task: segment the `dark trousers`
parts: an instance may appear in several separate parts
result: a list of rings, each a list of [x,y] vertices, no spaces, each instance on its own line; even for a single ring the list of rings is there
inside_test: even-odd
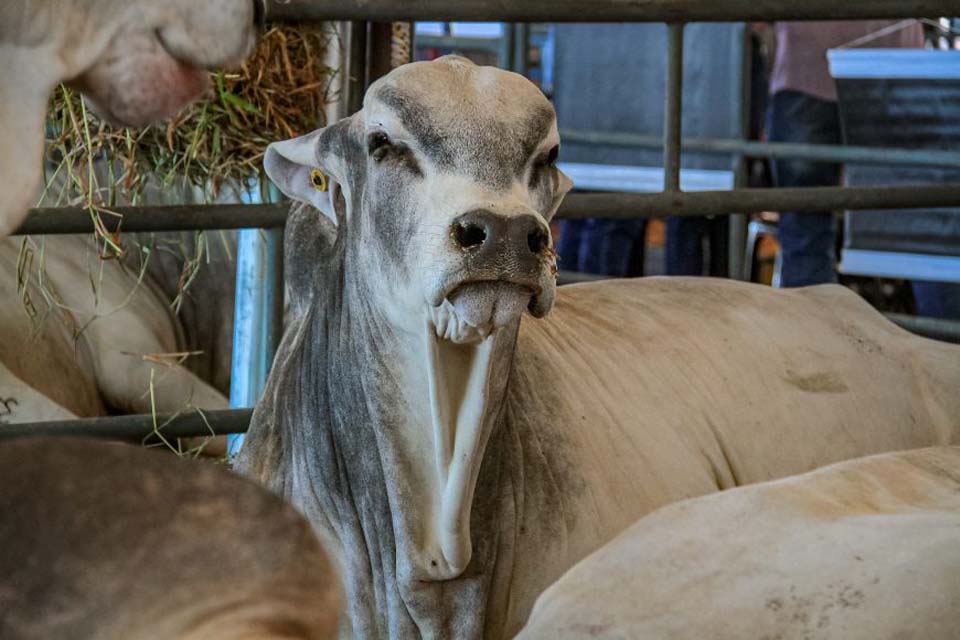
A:
[[[674,217],[667,218],[665,250],[666,258],[665,271],[666,275],[686,276],[704,276],[704,243],[708,246],[709,263],[706,274],[717,277],[727,276],[728,258],[728,216],[706,217]]]
[[[836,282],[836,222],[832,213],[781,212],[779,230],[782,258],[781,284],[784,288]],[[801,92],[781,90],[772,96],[769,104],[767,132],[770,142],[784,142],[838,144],[842,142],[838,108],[836,103],[821,100]],[[790,187],[838,186],[840,180],[841,164],[792,159],[778,159],[772,162],[775,187]]]
[[[561,224],[561,236],[557,246],[559,260],[558,267],[563,270],[618,277],[633,277],[642,275],[644,259],[646,219],[622,220],[596,219],[564,220]]]

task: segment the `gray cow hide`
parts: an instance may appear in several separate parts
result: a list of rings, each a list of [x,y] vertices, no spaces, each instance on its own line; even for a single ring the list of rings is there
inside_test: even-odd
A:
[[[730,487],[777,478],[868,453],[955,442],[960,424],[960,349],[913,337],[887,322],[852,293],[835,286],[781,292],[755,285],[704,279],[644,279],[565,287],[556,298],[554,255],[544,231],[570,184],[554,167],[559,143],[552,107],[532,84],[513,74],[448,58],[399,68],[370,88],[362,112],[316,133],[269,147],[266,170],[285,193],[297,200],[286,234],[291,319],[239,461],[240,469],[288,499],[310,519],[341,566],[353,634],[360,638],[503,638],[520,630],[538,594],[581,559],[657,506]],[[538,319],[554,308],[547,318],[519,323],[524,308]]]

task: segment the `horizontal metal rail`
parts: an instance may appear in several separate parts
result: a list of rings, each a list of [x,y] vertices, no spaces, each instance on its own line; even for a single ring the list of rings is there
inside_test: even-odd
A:
[[[807,0],[790,2],[785,0],[261,0],[266,2],[265,20],[287,22],[348,20],[389,21],[474,21],[531,22],[685,22],[873,19],[952,15],[958,12],[956,0],[857,0],[849,3],[832,0]]]
[[[625,219],[646,217],[720,215],[769,211],[795,211],[870,210],[952,207],[960,207],[960,184],[884,187],[832,187],[641,193],[573,193],[567,196],[557,215],[561,218],[602,218]],[[125,232],[139,232],[252,228],[277,228],[285,225],[289,203],[258,205],[207,205],[128,207],[115,209],[124,215],[121,227]],[[33,209],[16,235],[86,233],[94,231],[94,224],[88,211],[82,208],[66,207],[51,209]],[[101,217],[111,232],[118,227],[111,215]]]
[[[766,211],[795,211],[802,212],[852,210],[869,210],[960,207],[960,184],[886,187],[828,187],[761,189],[740,189],[728,191],[706,191],[642,193],[576,193],[568,195],[558,213],[559,218],[597,218],[626,219],[644,217],[722,215],[734,213],[756,213]]]
[[[952,167],[960,168],[960,152],[936,150],[925,150],[816,144],[764,142],[732,139],[689,138],[683,140],[681,146],[682,150],[719,154],[736,154],[752,158],[799,159],[828,162],[885,165]],[[596,132],[573,130],[561,130],[561,139],[566,143],[578,143],[631,148],[662,149],[664,139],[658,136],[612,132]]]
[[[235,204],[214,205],[141,206],[109,208],[110,212],[121,214],[122,217],[104,213],[100,214],[100,219],[107,230],[113,234],[120,231],[135,232],[152,232],[213,229],[277,228],[285,225],[289,204],[257,205]],[[86,233],[94,231],[95,226],[93,217],[89,209],[75,207],[34,208],[14,235],[30,235]]]
[[[139,415],[105,417],[17,424],[0,424],[0,440],[30,436],[77,436],[151,444],[161,443],[158,432],[167,439],[224,435],[246,432],[252,415],[252,409],[225,410],[183,413],[175,417],[161,416]]]
[[[904,314],[886,313],[887,318],[905,330],[926,337],[952,343],[960,343],[960,321],[908,315]]]

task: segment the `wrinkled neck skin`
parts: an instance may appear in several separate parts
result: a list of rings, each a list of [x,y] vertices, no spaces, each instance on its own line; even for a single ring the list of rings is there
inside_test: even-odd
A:
[[[377,271],[376,265],[350,264],[356,239],[343,231],[308,304],[303,305],[286,333],[268,387],[254,417],[245,452],[256,451],[257,459],[242,457],[239,467],[292,501],[315,524],[333,555],[339,557],[354,634],[358,637],[482,637],[484,618],[495,562],[504,562],[496,548],[501,519],[499,456],[498,438],[519,320],[472,346],[438,341],[428,323],[426,306],[421,321],[400,329],[384,316],[384,294],[368,283],[390,281],[369,275]]]

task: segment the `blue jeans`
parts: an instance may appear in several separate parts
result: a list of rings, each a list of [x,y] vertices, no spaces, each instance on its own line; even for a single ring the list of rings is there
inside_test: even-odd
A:
[[[562,220],[561,225],[561,236],[557,246],[560,269],[600,275],[620,277],[633,277],[642,275],[645,243],[646,219],[622,220],[596,219]]]
[[[706,217],[683,217],[673,216],[667,218],[666,227],[665,256],[665,275],[686,276],[704,276],[704,241],[709,244],[709,262],[707,274],[718,277],[727,277],[728,225],[726,216],[710,218]]]
[[[918,281],[912,281],[912,287],[916,304],[917,315],[943,319],[960,319],[960,284],[954,283]]]
[[[833,213],[781,212],[779,230],[782,258],[781,284],[784,288],[836,282],[836,222]],[[840,144],[842,140],[838,108],[836,103],[818,99],[801,92],[786,90],[775,93],[770,100],[767,129],[770,142],[786,142],[832,144]],[[775,187],[800,187],[837,186],[840,180],[841,164],[793,159],[779,159],[772,162]]]

